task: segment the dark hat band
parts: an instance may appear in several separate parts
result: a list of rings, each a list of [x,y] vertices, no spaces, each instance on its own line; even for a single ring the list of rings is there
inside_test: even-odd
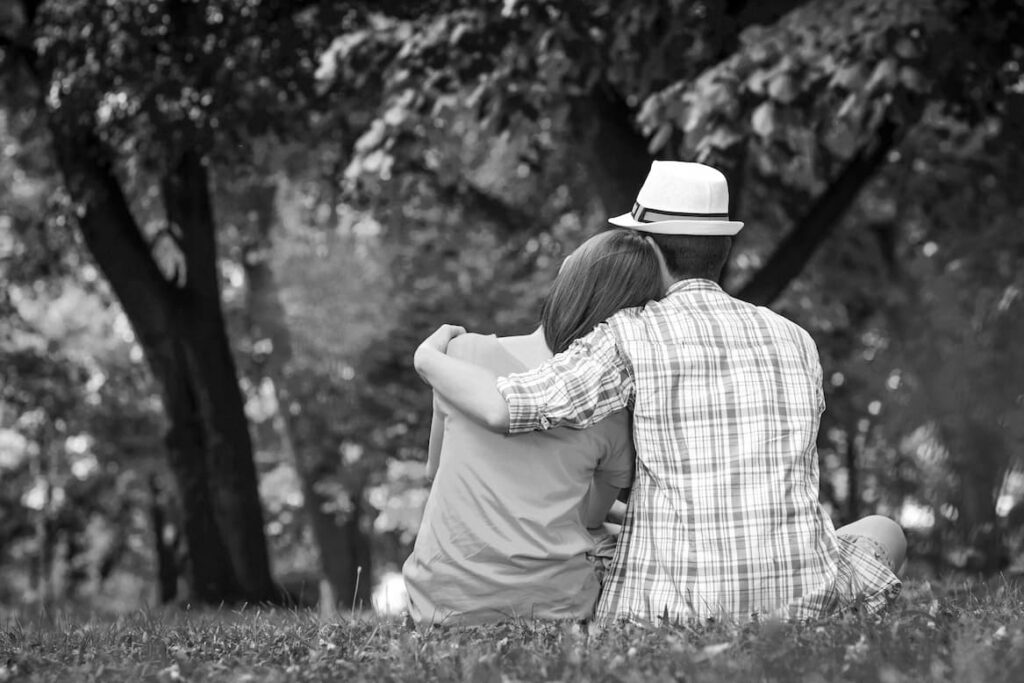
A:
[[[650,223],[667,220],[716,220],[729,221],[728,213],[709,213],[675,212],[655,210],[644,207],[637,202],[634,204],[631,214],[636,221],[643,223]]]

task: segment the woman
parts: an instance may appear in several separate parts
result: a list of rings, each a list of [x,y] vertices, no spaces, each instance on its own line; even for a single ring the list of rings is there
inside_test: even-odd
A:
[[[628,413],[623,411],[585,430],[557,429],[513,437],[495,435],[436,400],[428,452],[428,476],[435,478],[414,548],[403,569],[411,616],[419,623],[476,623],[512,618],[577,619],[591,617],[600,587],[593,556],[596,544],[613,548],[601,526],[620,489],[631,482],[634,454]],[[528,335],[498,338],[467,333],[451,341],[447,353],[506,375],[533,368],[567,347],[619,309],[638,306],[664,295],[664,282],[655,245],[634,231],[616,228],[588,239],[565,260],[543,307],[540,328]]]

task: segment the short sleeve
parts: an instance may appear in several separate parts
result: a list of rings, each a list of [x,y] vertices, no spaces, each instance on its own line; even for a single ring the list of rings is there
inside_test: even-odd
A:
[[[622,411],[620,420],[618,415],[611,417],[603,423],[608,425],[606,440],[607,447],[605,453],[599,461],[595,473],[594,478],[615,487],[626,488],[630,486],[634,477],[635,459],[636,455],[632,433],[632,421],[628,411]]]
[[[811,376],[811,380],[815,385],[815,389],[817,400],[819,414],[824,412],[825,408],[825,404],[823,386],[823,372],[817,347],[812,337],[806,331],[801,328],[806,364]]]

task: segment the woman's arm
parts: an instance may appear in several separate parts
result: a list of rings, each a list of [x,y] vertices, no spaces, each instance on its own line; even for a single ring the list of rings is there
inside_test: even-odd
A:
[[[497,376],[487,369],[446,354],[449,341],[465,333],[464,328],[450,325],[443,325],[417,348],[414,357],[414,369],[440,395],[460,411],[489,430],[500,433],[506,433],[509,425],[508,409],[504,399],[497,389]]]
[[[606,521],[619,525],[623,524],[625,516],[627,504],[622,501],[617,499],[612,504],[606,516]]]
[[[435,391],[456,408],[491,431],[506,434],[548,429],[559,426],[584,428],[627,406],[632,399],[634,388],[631,362],[620,350],[614,333],[603,323],[562,352],[532,370],[500,378],[491,371],[446,355],[450,340],[466,332],[462,328],[444,324],[420,345],[414,354],[414,368]]]
[[[632,438],[632,419],[628,413],[623,413],[625,420],[614,431],[610,432],[611,439],[607,446],[607,450],[595,469],[591,491],[596,493],[589,505],[587,524],[589,529],[606,522],[621,525],[625,519],[626,504],[618,500],[620,493],[631,486],[635,465],[635,449]]]
[[[433,481],[438,469],[444,433],[445,420],[444,413],[441,408],[437,395],[435,394],[433,400],[433,413],[428,444],[428,455],[426,467],[426,476],[429,481]]]
[[[593,529],[601,527],[617,499],[620,488],[599,479],[595,479],[592,483],[587,500],[587,509],[585,513],[585,522],[588,529]]]

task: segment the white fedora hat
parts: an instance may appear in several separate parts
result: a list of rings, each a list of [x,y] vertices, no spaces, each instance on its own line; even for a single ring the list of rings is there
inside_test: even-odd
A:
[[[728,185],[725,176],[715,168],[699,163],[671,161],[654,161],[631,212],[609,219],[610,224],[650,233],[688,235],[735,235],[744,226],[742,222],[729,220],[728,211],[729,202]]]

